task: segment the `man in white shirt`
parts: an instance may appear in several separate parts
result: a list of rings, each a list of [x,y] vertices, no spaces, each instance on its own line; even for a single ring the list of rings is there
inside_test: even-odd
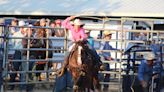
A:
[[[21,60],[22,58],[22,52],[23,46],[22,41],[22,37],[25,37],[26,33],[24,29],[25,29],[24,26],[25,26],[25,22],[23,21],[19,21],[19,25],[20,27],[19,31],[14,33],[12,37],[13,37],[12,41],[13,45],[13,47],[15,50],[14,56],[13,59],[16,60]],[[12,63],[13,65],[14,71],[19,71],[20,69],[21,63],[23,62],[17,62],[13,61]],[[10,73],[10,82],[16,82],[15,77],[16,79],[17,74],[16,73],[12,73],[11,75]],[[12,90],[14,90],[14,85],[11,85],[9,89]],[[23,89],[23,87],[21,84],[20,88]],[[16,37],[18,38],[13,38]]]

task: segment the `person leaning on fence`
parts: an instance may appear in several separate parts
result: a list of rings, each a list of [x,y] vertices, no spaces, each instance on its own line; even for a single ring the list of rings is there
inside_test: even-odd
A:
[[[84,23],[82,23],[80,19],[76,19],[75,20],[76,16],[72,16],[70,17],[69,17],[64,20],[62,24],[63,26],[64,27],[70,31],[71,31],[72,37],[72,42],[74,42],[84,41],[84,44],[88,44],[87,41],[86,34],[85,36],[83,25],[84,27]],[[62,67],[62,69],[59,75],[60,76],[62,76],[68,64],[68,59],[67,61],[68,58],[69,52],[66,56],[64,63]],[[78,55],[77,62],[81,62],[81,51],[82,47],[80,45],[78,48]],[[69,51],[71,51],[73,47],[75,44],[76,43],[73,43],[72,46],[69,47]],[[71,25],[70,21],[72,20],[75,19],[73,23]]]
[[[12,35],[16,32],[19,31],[19,28],[14,26],[18,26],[18,20],[16,18],[11,21],[11,26],[13,26],[9,28],[10,32],[11,36]]]
[[[34,45],[32,45],[34,49],[35,48],[42,48],[40,49],[46,48],[46,44],[45,39],[43,39],[45,36],[45,30],[43,28],[39,28],[36,32],[35,38],[37,39],[34,39],[33,43],[32,44]],[[36,54],[36,59],[42,59],[42,60],[46,58],[46,51],[39,50],[35,50]],[[46,62],[42,61],[37,61],[36,64],[36,71],[39,70],[44,70],[44,69]],[[41,80],[41,75],[40,77],[41,73],[42,72],[38,72],[37,74],[36,72],[36,78],[37,76],[38,80]]]
[[[142,60],[138,70],[139,70],[138,73],[138,78],[140,82],[143,89],[142,88],[143,92],[149,92],[149,90],[150,84],[152,80],[150,79],[159,77],[156,75],[159,74],[160,76],[161,72],[161,67],[160,63],[156,61],[155,54],[152,52],[147,52],[149,53],[145,53],[143,57],[144,57],[144,60]],[[159,92],[158,90],[157,92]]]
[[[22,40],[23,46],[25,49],[29,48],[27,47],[29,46],[31,48],[35,47],[33,46],[34,44],[33,45],[34,38],[30,38],[32,39],[24,39]],[[31,72],[35,63],[34,61],[28,61],[28,65],[29,64],[27,68],[27,62],[22,63],[22,67],[24,70],[25,71],[30,71]],[[33,34],[34,29],[32,28],[25,28],[26,34],[25,38],[26,37],[34,37]],[[36,55],[36,51],[31,51],[30,49],[29,54],[29,60],[33,60],[36,59],[37,53]],[[26,91],[30,92],[29,91],[31,92],[33,89],[33,84],[27,84],[26,87]],[[27,50],[25,50],[24,50],[22,54],[23,54],[23,58],[26,60],[27,60],[27,56],[28,56]],[[33,79],[32,73],[28,73],[28,81],[31,82]],[[32,27],[34,26],[30,24],[28,27]],[[24,74],[25,80],[26,79],[27,79],[25,76],[27,74]],[[29,42],[27,41],[30,40]]]
[[[104,41],[102,41],[100,45],[101,45],[100,48],[100,50],[118,50],[114,48],[109,44],[109,40],[110,40],[112,36],[112,32],[108,30],[106,30],[103,32],[104,38],[103,36]],[[105,60],[110,61],[114,59],[111,57],[111,53],[109,52],[105,52],[101,51],[100,53],[102,61],[103,60]],[[109,82],[110,80],[110,74],[106,74],[104,78],[104,82]],[[110,70],[110,66],[109,63],[105,63],[104,66],[105,64],[105,70],[108,71]],[[104,90],[108,90],[108,86],[106,83],[104,86]]]
[[[60,19],[56,19],[58,20],[53,21],[51,25],[52,28],[53,26],[53,29],[51,31],[53,37],[64,37],[65,36],[65,32],[64,29],[60,29],[62,28],[62,21]],[[54,49],[57,49],[53,52],[58,53],[64,53],[63,50],[65,48],[61,47],[54,47]],[[52,61],[52,66],[54,67],[52,67],[55,72],[57,69],[58,63],[53,63]],[[54,73],[51,74],[54,75]],[[54,28],[55,28],[55,29],[54,30]]]
[[[20,39],[12,39],[12,40],[14,47],[12,48],[16,49],[14,55],[14,60],[21,60],[22,58],[22,48],[23,50],[22,38],[18,38]],[[25,37],[26,33],[24,29],[25,23],[24,21],[19,21],[19,25],[20,27],[19,31],[14,33],[13,36],[14,37]],[[19,71],[22,64],[22,61],[18,62],[12,62],[13,67],[14,69],[12,70],[16,71]],[[11,75],[10,73],[10,82],[16,82],[16,79],[15,79],[17,75],[16,73],[12,73]],[[15,85],[11,85],[9,89],[12,90],[13,90]],[[21,75],[22,77],[22,74]],[[21,86],[22,88],[22,85]]]
[[[65,31],[62,29],[56,29],[55,32],[55,36],[58,37],[64,37],[65,35]],[[62,21],[60,19],[56,19],[58,20],[55,20],[55,27],[57,28],[61,28],[63,26],[61,25]]]

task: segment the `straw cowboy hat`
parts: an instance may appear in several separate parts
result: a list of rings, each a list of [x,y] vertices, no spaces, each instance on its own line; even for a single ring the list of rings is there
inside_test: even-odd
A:
[[[152,52],[147,52],[149,53],[145,53],[143,57],[144,57],[145,60],[154,60],[155,58],[155,54]]]
[[[107,35],[113,34],[111,31],[107,30],[102,33],[106,36]]]
[[[82,23],[80,19],[75,19],[73,23],[73,25],[80,25],[80,26],[85,24],[83,23]]]

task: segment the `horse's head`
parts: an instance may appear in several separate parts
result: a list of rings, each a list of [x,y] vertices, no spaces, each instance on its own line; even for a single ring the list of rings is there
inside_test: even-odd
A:
[[[92,57],[90,53],[91,51],[88,46],[87,43],[87,41],[77,41],[79,42],[75,42],[75,43],[74,47],[73,47],[71,52],[69,58],[70,61],[68,62],[73,62],[74,60],[74,63],[77,62],[77,58],[79,54],[78,53],[78,49],[79,47],[83,49],[81,49],[81,55],[80,53],[81,57],[80,55],[82,63],[83,64],[89,64],[90,62],[88,61],[91,61]]]

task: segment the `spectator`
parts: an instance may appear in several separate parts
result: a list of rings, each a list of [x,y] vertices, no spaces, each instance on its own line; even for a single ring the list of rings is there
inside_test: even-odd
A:
[[[33,43],[34,39],[34,38],[30,39],[24,39],[22,40],[23,46],[25,49],[27,49],[29,45],[29,49],[30,48],[33,48],[35,44]],[[29,51],[29,55],[27,55],[27,50],[26,50],[23,52],[23,56],[25,60],[27,60],[27,56],[29,56],[29,60],[30,60],[33,59],[31,60],[36,59],[37,53],[36,55],[36,51]],[[27,66],[27,62],[22,63],[23,65],[22,66],[22,70],[24,67],[24,71],[32,71],[34,65],[34,61],[28,61],[29,66],[28,64]],[[34,37],[33,34],[33,30],[34,32],[33,28],[26,28],[26,30],[25,30],[27,35],[25,36],[28,37]],[[30,91],[31,92],[33,89],[33,84],[27,84],[26,91],[29,92]],[[28,81],[32,81],[33,79],[32,73],[29,73],[28,76]],[[30,27],[32,27],[31,23],[29,26]],[[25,79],[25,76],[24,77]]]
[[[65,31],[62,29],[56,29],[55,31],[55,36],[58,37],[64,37],[65,35]],[[55,20],[55,22],[56,28],[61,28],[62,26],[61,25],[61,21],[62,20],[59,19]]]
[[[134,35],[134,40],[144,41],[143,40],[145,41],[147,38],[147,36],[146,38],[147,34],[142,32],[141,33],[139,32],[135,32]]]
[[[101,42],[100,50],[116,50],[116,49],[112,47],[109,43],[110,38],[111,40],[112,35],[111,31],[105,31],[103,32],[104,36],[104,39],[103,37],[104,41]],[[102,60],[105,60],[110,61],[114,59],[111,57],[111,53],[109,52],[103,52],[103,51],[99,54],[102,54]],[[104,82],[109,82],[110,80],[110,74],[106,74],[104,77]],[[106,71],[110,71],[110,67],[109,63],[105,63],[104,66],[105,64],[105,69]],[[104,86],[104,90],[108,90],[108,86],[109,87],[106,83]]]
[[[22,38],[18,38],[20,39],[13,39],[12,41],[14,45],[14,47],[13,47],[15,50],[14,56],[14,60],[21,60],[22,58],[22,48],[23,50]],[[26,34],[24,29],[25,23],[24,21],[19,21],[19,24],[20,28],[18,32],[14,33],[13,37],[25,37]],[[21,67],[22,62],[12,62],[14,70],[17,71],[21,70],[20,69],[20,65]],[[11,75],[10,73],[10,82],[16,82],[15,77],[16,79],[17,74],[16,73],[12,73]],[[9,89],[12,90],[14,89],[14,85],[11,85]],[[22,84],[20,88],[21,88],[22,91],[23,87]],[[20,75],[22,76],[21,73]],[[21,80],[23,80],[22,78]]]
[[[85,30],[85,33],[88,41],[91,47],[94,48],[94,41],[93,37],[90,36],[90,30]]]
[[[45,29],[41,28],[40,27],[37,31],[35,37],[38,38],[34,40],[33,43],[33,45],[34,43],[33,48],[43,48],[41,49],[46,48],[46,43],[44,39],[41,38],[45,38]],[[43,59],[42,60],[46,58],[46,51],[39,50],[35,51],[37,52],[37,57],[35,58],[39,59]],[[41,61],[39,62],[37,62],[36,66],[36,70],[44,70],[45,64],[47,62]],[[41,82],[41,75],[40,77],[41,73],[39,72],[37,73],[36,74],[36,75],[39,81],[40,80]],[[38,39],[39,38],[41,39]]]
[[[61,21],[62,20],[58,19],[56,20],[51,23],[51,27],[55,28],[51,30],[52,34],[52,36],[57,37],[64,37],[65,36],[65,32],[64,29],[60,29],[61,27]],[[57,49],[53,52],[60,53],[64,53],[63,50],[65,48],[58,47],[54,47],[54,49]],[[58,64],[59,63],[52,63],[52,67],[54,71],[56,71]],[[52,73],[53,76],[55,73]]]
[[[55,22],[51,21],[53,22],[50,22],[50,28],[51,26],[50,32],[50,36],[55,37]]]
[[[41,20],[40,18],[40,25],[41,27],[45,27],[46,25],[46,21],[43,17]]]
[[[12,36],[15,32],[19,31],[19,28],[14,26],[18,26],[18,20],[16,18],[11,21],[11,26],[13,27],[10,27],[10,32]]]
[[[85,30],[85,34],[88,42],[89,44],[89,46],[92,50],[93,55],[95,60],[94,61],[96,62],[95,65],[99,70],[100,67],[100,70],[103,70],[104,68],[103,64],[102,66],[102,61],[100,60],[100,56],[98,55],[94,47],[94,41],[93,37],[90,36],[90,30]]]

